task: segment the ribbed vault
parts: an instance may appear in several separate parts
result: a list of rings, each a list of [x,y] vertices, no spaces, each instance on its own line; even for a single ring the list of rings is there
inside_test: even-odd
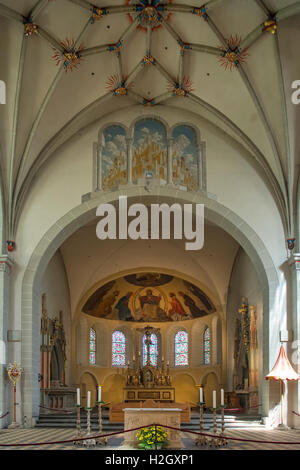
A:
[[[0,29],[1,43],[6,45],[2,55],[4,75],[0,77],[8,83],[7,105],[0,108],[4,124],[1,146],[1,159],[3,182],[7,196],[7,238],[14,239],[18,221],[33,178],[37,177],[40,166],[51,157],[56,149],[75,134],[113,110],[138,104],[142,107],[171,106],[178,109],[182,107],[202,116],[229,134],[247,149],[272,192],[280,212],[287,236],[293,234],[295,171],[297,149],[290,145],[290,134],[288,130],[292,120],[287,103],[290,98],[285,79],[289,71],[281,65],[288,50],[287,32],[289,22],[300,13],[300,2],[287,0],[210,0],[204,5],[192,0],[171,1],[145,0],[134,2],[130,0],[96,1],[94,5],[85,0],[22,0],[12,9],[10,0],[0,0]]]

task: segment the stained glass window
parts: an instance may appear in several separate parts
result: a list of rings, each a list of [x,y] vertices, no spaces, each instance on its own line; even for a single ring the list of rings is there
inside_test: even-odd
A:
[[[126,362],[126,342],[125,335],[120,331],[114,331],[112,337],[112,365],[115,366],[125,366]]]
[[[158,346],[157,337],[155,334],[151,334],[150,357],[150,363],[152,366],[156,366],[157,364],[158,350]],[[147,347],[145,342],[146,338],[146,334],[143,337],[143,365],[147,364],[146,363],[147,357]]]
[[[207,327],[204,332],[203,343],[204,362],[204,364],[210,364],[210,329]]]
[[[175,336],[175,366],[187,366],[188,364],[188,334],[184,331],[179,331]]]
[[[96,362],[96,333],[94,329],[92,328],[90,328],[89,347],[89,363],[91,364],[95,364]]]

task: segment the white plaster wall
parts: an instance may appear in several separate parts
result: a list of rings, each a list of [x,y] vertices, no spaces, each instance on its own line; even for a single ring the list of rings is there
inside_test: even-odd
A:
[[[261,178],[247,160],[248,156],[233,140],[194,114],[181,110],[180,113],[166,107],[159,107],[148,112],[149,115],[163,118],[171,125],[182,122],[190,122],[199,128],[201,135],[201,140],[206,142],[207,152],[207,173],[208,191],[216,195],[218,201],[238,214],[254,229],[264,242],[277,266],[285,258],[284,237],[282,226],[277,209],[272,197]],[[16,252],[19,265],[24,267],[32,251],[42,236],[56,220],[81,202],[81,196],[92,190],[92,144],[98,140],[97,134],[100,127],[109,122],[118,122],[128,125],[140,115],[141,107],[133,107],[108,116],[78,135],[59,149],[39,173],[39,177],[33,184],[26,203],[20,222],[17,235],[17,242],[21,249]],[[143,115],[147,115],[147,111],[143,108]]]
[[[20,291],[23,273],[32,252],[40,239],[60,217],[80,203],[82,195],[92,190],[93,170],[93,143],[98,140],[98,131],[105,123],[117,121],[128,125],[140,115],[140,107],[133,107],[108,116],[78,135],[56,152],[48,163],[43,166],[39,173],[39,177],[32,185],[19,224],[16,238],[17,248],[15,255],[17,266],[13,273],[15,289],[11,322],[20,328],[19,317],[13,314],[20,311]],[[143,115],[162,116],[171,126],[182,121],[194,124],[200,129],[201,140],[206,142],[207,154],[207,177],[208,191],[216,195],[218,201],[243,218],[264,242],[276,266],[280,266],[286,256],[284,235],[278,211],[270,193],[259,175],[247,160],[248,156],[233,140],[204,120],[191,113],[181,110],[180,113],[166,107],[159,107],[149,111],[143,108]]]

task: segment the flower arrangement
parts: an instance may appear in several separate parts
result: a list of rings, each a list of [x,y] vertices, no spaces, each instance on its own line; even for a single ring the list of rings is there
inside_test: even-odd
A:
[[[141,449],[147,450],[154,449],[155,445],[162,446],[166,446],[167,444],[168,432],[164,430],[161,426],[155,426],[153,425],[139,430],[136,436],[138,439],[138,448]]]

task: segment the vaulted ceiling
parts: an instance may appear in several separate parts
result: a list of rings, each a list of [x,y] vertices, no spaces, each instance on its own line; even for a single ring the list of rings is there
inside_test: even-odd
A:
[[[95,0],[93,5],[86,0],[0,0],[0,79],[7,83],[7,104],[0,107],[1,119],[1,175],[4,188],[8,226],[7,236],[13,239],[21,210],[31,183],[41,166],[59,146],[77,132],[109,112],[138,104],[142,106],[185,108],[205,118],[229,134],[247,149],[271,189],[281,214],[287,235],[293,235],[293,218],[296,182],[295,168],[299,161],[299,139],[296,132],[296,109],[291,103],[291,82],[300,78],[300,62],[297,56],[297,46],[300,42],[300,1],[282,0],[210,0],[204,5],[196,0],[139,0]]]

